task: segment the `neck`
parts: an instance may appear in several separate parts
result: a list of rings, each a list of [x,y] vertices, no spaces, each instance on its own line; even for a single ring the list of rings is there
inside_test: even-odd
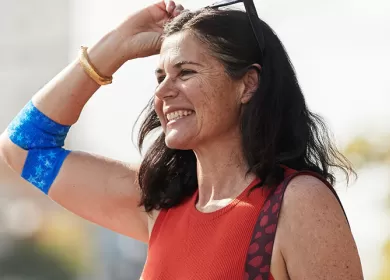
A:
[[[198,201],[198,205],[202,207],[215,200],[232,199],[238,196],[255,178],[254,174],[247,174],[248,166],[244,157],[242,149],[242,142],[239,136],[233,137],[229,136],[224,139],[218,139],[199,148],[194,151],[197,158],[197,174],[199,194]]]

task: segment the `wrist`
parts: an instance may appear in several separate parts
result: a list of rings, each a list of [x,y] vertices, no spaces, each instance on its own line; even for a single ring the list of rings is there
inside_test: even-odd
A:
[[[88,55],[91,62],[100,73],[105,76],[111,76],[128,60],[124,52],[123,41],[114,30],[99,40],[95,45],[88,49]]]

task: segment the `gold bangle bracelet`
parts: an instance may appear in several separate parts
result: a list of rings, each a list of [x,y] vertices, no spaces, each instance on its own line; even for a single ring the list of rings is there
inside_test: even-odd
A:
[[[87,47],[82,46],[80,51],[79,60],[80,65],[81,65],[90,78],[94,80],[97,84],[102,85],[106,85],[111,84],[113,79],[111,75],[111,77],[107,77],[100,74],[96,68],[92,65],[88,56]]]

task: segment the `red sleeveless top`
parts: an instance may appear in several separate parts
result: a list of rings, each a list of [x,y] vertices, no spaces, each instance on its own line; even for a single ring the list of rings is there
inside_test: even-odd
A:
[[[285,178],[272,193],[264,188],[257,188],[250,192],[249,191],[259,180],[254,180],[238,197],[225,207],[212,213],[201,213],[195,208],[198,192],[178,206],[167,210],[161,211],[155,223],[149,243],[148,255],[141,280],[275,280],[270,272],[270,267],[274,240],[280,211],[284,194],[289,182],[295,177],[301,175],[310,175],[318,178],[332,191],[342,207],[341,202],[332,186],[323,177],[312,171],[298,171],[282,166],[285,170]]]
[[[197,190],[193,196],[178,206],[170,209],[161,211],[155,223],[150,239],[147,259],[141,279],[147,280],[242,280],[249,277],[244,273],[248,250],[251,244],[252,235],[260,212],[269,194],[265,188],[257,188],[249,193],[249,190],[260,181],[256,179],[235,199],[228,206],[211,213],[201,213],[195,207],[198,195]],[[287,168],[286,177],[295,171]],[[265,280],[275,280],[271,275]]]

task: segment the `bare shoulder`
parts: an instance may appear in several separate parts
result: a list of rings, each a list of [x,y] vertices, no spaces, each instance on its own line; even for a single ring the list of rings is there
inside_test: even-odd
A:
[[[283,207],[285,211],[282,210],[284,214],[289,216],[291,215],[295,218],[307,218],[315,214],[320,218],[325,219],[330,218],[329,222],[334,223],[336,219],[338,222],[347,224],[347,221],[340,204],[335,196],[325,183],[313,176],[307,175],[301,175],[292,179],[287,188],[284,197]],[[334,215],[329,215],[330,211]]]
[[[349,226],[340,204],[333,193],[321,180],[309,175],[302,175],[293,179],[288,186],[285,193],[278,228],[277,236],[280,249],[286,264],[290,279],[342,279],[346,280],[352,279],[356,280],[363,279],[360,261],[356,245]]]

